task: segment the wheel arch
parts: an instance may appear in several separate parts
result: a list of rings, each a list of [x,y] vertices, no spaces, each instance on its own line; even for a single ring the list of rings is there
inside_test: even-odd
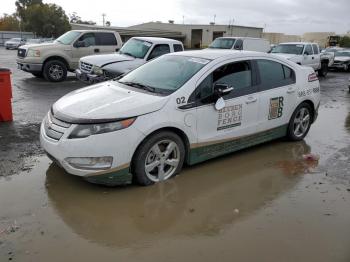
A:
[[[314,102],[308,99],[302,101],[298,104],[297,108],[298,107],[302,104],[305,103],[309,105],[310,106],[312,110],[311,115],[312,113],[312,122],[314,122],[315,115],[316,109]]]

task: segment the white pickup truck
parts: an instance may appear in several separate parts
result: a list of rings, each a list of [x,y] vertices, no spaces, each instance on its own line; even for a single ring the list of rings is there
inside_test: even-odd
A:
[[[319,45],[315,43],[305,42],[289,42],[287,43],[282,43],[274,47],[271,52],[276,55],[283,57],[296,63],[300,65],[309,66],[313,68],[314,70],[318,72],[319,76],[326,76],[328,72],[328,67],[332,65],[334,61],[334,54],[330,53],[321,53],[320,50]]]
[[[182,51],[184,50],[183,45],[180,41],[166,38],[152,37],[132,37],[122,47],[119,52],[110,54],[100,55],[92,55],[80,58],[79,67],[76,71],[76,77],[81,81],[90,84],[108,80],[117,77],[130,71],[140,66],[153,59],[165,54],[169,53]]]

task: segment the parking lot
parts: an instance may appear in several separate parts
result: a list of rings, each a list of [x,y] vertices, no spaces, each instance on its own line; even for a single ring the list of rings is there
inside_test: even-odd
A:
[[[129,186],[109,188],[90,184],[76,177],[67,174],[44,155],[39,143],[39,131],[40,123],[52,104],[63,95],[84,86],[72,74],[66,82],[50,83],[15,68],[16,51],[0,48],[0,65],[11,69],[12,75],[14,123],[0,123],[0,261],[62,261],[74,256],[77,261],[186,261],[212,261],[220,257],[220,261],[350,261],[350,160],[350,95],[348,89],[349,72],[330,72],[326,78],[321,78],[321,105],[318,118],[304,141],[293,143],[279,140],[248,149],[184,169],[182,173],[173,179],[148,187]],[[320,160],[305,160],[302,155],[311,153],[319,156]]]

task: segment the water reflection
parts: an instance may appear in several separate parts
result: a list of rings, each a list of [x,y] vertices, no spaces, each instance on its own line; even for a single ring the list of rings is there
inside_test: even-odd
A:
[[[188,237],[196,237],[216,235],[241,219],[245,218],[261,208],[281,194],[285,193],[294,187],[300,179],[306,169],[294,169],[293,176],[286,175],[278,163],[285,161],[291,161],[295,163],[302,161],[302,154],[310,153],[310,147],[304,141],[296,143],[275,142],[201,164],[193,167],[185,168],[179,177],[150,187],[140,187],[134,186],[114,188],[107,188],[89,184],[76,177],[66,174],[59,168],[52,164],[47,171],[46,185],[49,198],[57,213],[72,230],[82,237],[102,245],[125,246],[136,245],[141,246],[150,245],[152,241],[179,236]]]

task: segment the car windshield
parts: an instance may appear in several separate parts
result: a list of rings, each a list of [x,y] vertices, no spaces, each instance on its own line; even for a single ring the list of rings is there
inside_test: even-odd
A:
[[[55,42],[58,42],[65,45],[70,45],[81,33],[77,31],[69,31],[67,32],[59,37],[59,38],[56,39]]]
[[[233,45],[234,45],[235,39],[231,38],[216,38],[209,46],[209,48],[224,49],[232,49]]]
[[[271,53],[279,53],[290,54],[294,54],[298,55],[302,54],[304,47],[304,45],[300,44],[280,44],[282,45],[278,45],[272,49]]]
[[[15,42],[19,42],[22,40],[19,38],[13,38],[8,41]]]
[[[211,60],[199,58],[175,55],[164,55],[132,71],[120,79],[118,81],[127,85],[137,87],[158,93],[169,94],[180,88],[202,68]]]
[[[135,57],[136,58],[144,58],[148,51],[152,45],[152,43],[138,39],[130,39],[125,43],[119,52],[119,53],[124,54]]]
[[[338,52],[340,51],[336,52],[335,53],[335,57],[350,57],[350,51],[344,51]]]

